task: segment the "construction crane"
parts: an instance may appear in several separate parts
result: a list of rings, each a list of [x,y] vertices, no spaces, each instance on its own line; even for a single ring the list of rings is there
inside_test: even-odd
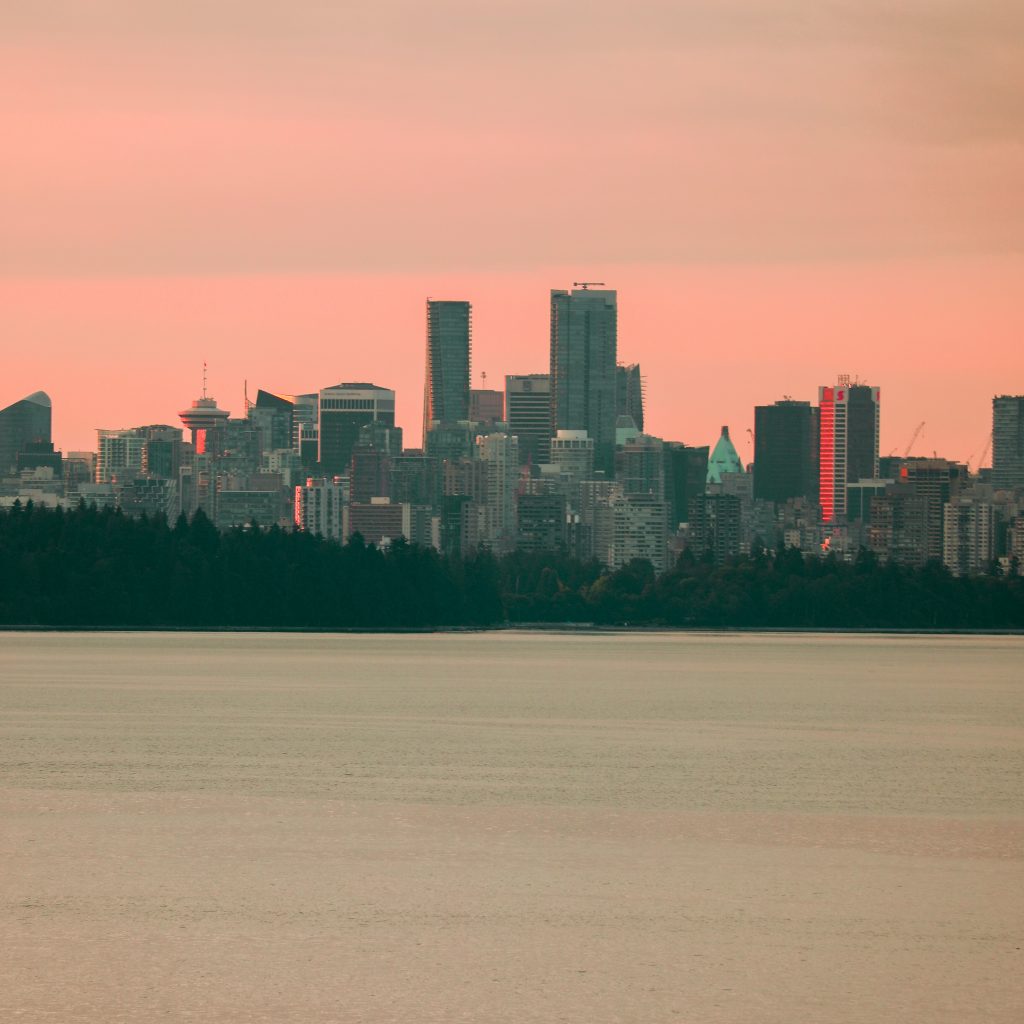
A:
[[[989,452],[992,442],[992,434],[990,433],[987,437],[980,456],[977,463],[976,469],[972,469],[972,464],[974,461],[974,457],[973,453],[968,459],[966,464],[969,473],[975,472],[979,472]]]
[[[922,430],[925,425],[925,421],[921,421],[914,430],[910,439],[903,453],[902,458],[907,458]],[[888,453],[888,457],[892,457],[895,454],[896,448],[894,448]]]
[[[925,421],[921,421],[916,427],[906,448],[903,454],[903,458],[907,458],[914,444],[918,438],[922,430],[925,425]]]
[[[605,287],[605,282],[588,281],[590,282],[573,282],[573,287],[578,287],[583,289],[581,290],[587,290],[591,287]]]

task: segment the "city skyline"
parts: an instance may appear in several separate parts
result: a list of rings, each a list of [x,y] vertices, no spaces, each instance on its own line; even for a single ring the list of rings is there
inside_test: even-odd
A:
[[[826,364],[820,355],[788,377],[766,357],[764,384],[747,381],[738,386],[721,378],[719,353],[695,347],[685,381],[679,385],[659,374],[664,355],[626,335],[620,327],[619,363],[642,362],[647,383],[647,432],[696,444],[715,444],[722,423],[729,423],[743,462],[753,461],[753,448],[746,430],[754,426],[753,408],[789,396],[814,402],[819,385],[848,371],[854,379],[869,379],[852,357],[815,376],[806,367]],[[185,366],[178,357],[167,367],[150,362],[143,352],[111,369],[115,377],[134,364],[144,376],[104,392],[102,403],[93,394],[58,384],[67,371],[50,361],[34,375],[28,364],[38,354],[15,352],[8,391],[0,400],[15,401],[30,391],[43,390],[54,400],[54,438],[66,451],[94,448],[96,429],[117,429],[138,423],[177,422],[177,409],[200,394],[202,353],[195,364]],[[995,386],[988,395],[975,382],[975,403],[966,401],[972,372],[940,361],[927,372],[945,377],[945,386],[915,391],[915,373],[903,369],[871,376],[886,392],[886,414],[882,419],[880,453],[902,452],[920,422],[925,424],[914,443],[914,452],[976,462],[991,432],[990,403],[994,395],[1016,391],[1012,357],[1003,367],[980,375]],[[416,334],[396,347],[395,358],[374,358],[380,348],[357,345],[343,357],[325,358],[325,352],[287,351],[283,345],[242,357],[246,366],[277,367],[272,377],[233,372],[233,366],[210,360],[210,390],[231,410],[242,410],[246,380],[251,400],[260,386],[298,393],[327,386],[314,380],[315,367],[334,366],[327,378],[380,379],[380,385],[396,391],[396,423],[407,429],[407,446],[415,446],[421,417],[423,386],[423,297],[412,296],[405,306],[419,314]],[[474,334],[475,353],[472,386],[480,387],[482,369],[495,384],[507,374],[548,372],[549,325],[545,321],[529,365],[525,356],[503,353],[478,327]],[[529,311],[536,320],[548,321],[547,288],[539,297],[540,315],[523,302],[501,307],[518,324]],[[475,321],[495,333],[494,311],[471,299]],[[632,324],[639,307],[620,287],[620,318]],[[885,367],[877,346],[864,346],[873,356],[859,361]],[[364,372],[347,374],[338,364],[360,367]],[[185,392],[168,393],[174,381],[181,381]],[[753,397],[749,406],[737,399],[741,390]],[[25,383],[19,394],[10,385],[19,379]],[[125,410],[119,423],[114,413],[117,408]],[[640,288],[640,297],[647,298],[651,289]],[[148,357],[168,355],[162,348]]]
[[[886,388],[882,450],[901,450],[923,420],[917,449],[966,460],[984,444],[990,396],[1023,390],[1024,157],[1018,111],[1024,39],[1019,5],[993,0],[970,4],[811,5],[793,0],[707,0],[541,4],[444,0],[429,11],[411,0],[349,9],[252,1],[243,18],[223,0],[197,5],[58,2],[0,11],[0,114],[8,127],[0,257],[0,333],[5,349],[3,402],[45,387],[55,400],[57,435],[68,449],[84,448],[94,430],[171,417],[196,391],[197,365],[210,363],[212,394],[238,410],[246,378],[301,392],[337,380],[373,380],[384,363],[412,444],[421,427],[423,296],[456,295],[475,305],[473,384],[547,369],[548,291],[576,280],[604,280],[620,292],[619,361],[640,361],[649,380],[649,430],[708,444],[728,422],[744,456],[752,408],[788,394],[811,401],[819,384],[845,372]]]
[[[794,383],[810,379],[806,369],[792,371],[792,379],[776,368],[763,387],[744,385],[756,398],[748,408],[736,400],[736,386],[720,379],[689,393],[684,384],[676,401],[671,400],[675,384],[656,375],[663,361],[628,339],[620,342],[619,362],[641,361],[647,381],[647,432],[699,444],[715,444],[722,424],[728,422],[744,464],[752,462],[755,454],[747,430],[754,427],[754,407],[789,396],[814,403],[821,381],[836,380],[847,366],[815,379],[805,392]],[[140,423],[176,423],[181,403],[201,395],[202,366],[183,367],[178,360],[164,372],[96,400],[96,394],[69,393],[49,382],[60,375],[51,365],[34,378],[25,370],[23,392],[0,395],[0,401],[15,401],[30,391],[43,390],[54,400],[54,442],[67,451],[92,450],[97,429],[120,429]],[[872,382],[884,386],[887,398],[881,431],[880,454],[902,453],[919,423],[926,424],[914,439],[913,455],[937,454],[958,461],[976,463],[991,432],[990,403],[993,395],[1018,391],[1013,375],[1002,371],[989,375],[997,387],[989,394],[979,394],[980,409],[969,405],[952,380],[949,389],[935,390],[923,402],[921,392],[901,395],[887,377],[873,377]],[[374,351],[353,351],[353,357],[330,360],[364,368],[362,376],[396,392],[396,424],[407,429],[407,446],[416,446],[422,413],[423,369],[422,297],[410,301],[419,311],[418,335],[402,347],[407,349],[397,361],[374,358]],[[210,393],[233,396],[220,402],[235,415],[242,415],[246,382],[251,401],[260,386],[295,394],[328,386],[301,370],[307,356],[300,351],[247,359],[247,364],[280,366],[278,379],[233,374],[231,366],[210,365]],[[502,355],[475,334],[474,349],[485,351],[486,366],[476,357],[471,385],[479,388],[481,368],[493,384],[503,383],[507,374],[548,373],[550,329],[545,323],[545,335],[531,365],[522,368],[520,355],[504,355],[517,369],[499,365]],[[124,422],[99,422],[98,410],[118,407],[134,413],[134,418],[122,417]],[[474,320],[493,325],[493,317],[474,303]],[[167,394],[171,381],[184,379],[185,393]],[[325,364],[322,354],[309,355],[310,368]],[[970,421],[976,433],[957,431],[956,424]],[[893,373],[893,378],[909,386],[911,379],[904,373]],[[775,393],[767,390],[769,380],[779,380]],[[411,382],[403,388],[391,382],[398,378]],[[334,377],[358,378],[335,369]],[[682,423],[682,430],[663,427],[671,423]],[[866,380],[866,374],[853,372],[853,379]],[[629,294],[620,304],[630,311]],[[547,319],[546,293],[540,299]],[[922,409],[933,412],[936,418],[928,420]],[[710,433],[698,433],[703,424],[710,426]]]

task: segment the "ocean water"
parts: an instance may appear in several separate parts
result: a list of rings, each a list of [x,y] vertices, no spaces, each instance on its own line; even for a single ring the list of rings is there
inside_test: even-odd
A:
[[[1024,638],[1008,637],[510,633],[421,635],[137,634],[0,634],[0,1022],[419,1022],[1015,1022],[1024,1016]]]

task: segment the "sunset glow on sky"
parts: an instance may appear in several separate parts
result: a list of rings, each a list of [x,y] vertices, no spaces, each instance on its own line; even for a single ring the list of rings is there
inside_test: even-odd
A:
[[[474,305],[473,385],[503,386],[503,374],[547,371],[549,289],[595,279],[619,290],[619,360],[643,364],[651,433],[704,445],[727,423],[745,459],[754,406],[789,396],[815,401],[818,387],[845,371],[882,388],[882,453],[904,449],[919,421],[926,423],[914,452],[964,459],[979,454],[991,427],[991,395],[1024,392],[1024,7],[1013,0],[810,2],[792,0],[645,0],[637,3],[444,0],[340,3],[207,0],[40,0],[0,10],[0,110],[4,131],[0,194],[0,332],[4,352],[0,407],[41,388],[54,400],[54,441],[66,450],[94,448],[96,428],[168,422],[200,392],[202,361],[210,363],[210,392],[236,416],[243,412],[243,386],[300,393],[346,380],[371,380],[395,390],[408,445],[420,439],[425,297],[470,299]]]

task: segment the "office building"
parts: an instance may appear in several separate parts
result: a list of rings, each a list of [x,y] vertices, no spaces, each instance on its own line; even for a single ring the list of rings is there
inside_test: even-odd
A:
[[[499,390],[481,388],[469,390],[469,419],[485,431],[496,427],[504,421],[504,393]]]
[[[318,405],[318,463],[322,474],[327,478],[348,472],[353,448],[359,440],[361,427],[373,422],[392,429],[395,425],[395,392],[370,383],[342,383],[319,391]]]
[[[359,442],[353,447],[349,471],[350,500],[355,503],[367,503],[378,497],[390,497],[390,458],[385,451],[370,444]]]
[[[549,374],[506,375],[505,406],[509,433],[519,438],[519,455],[524,465],[538,466],[550,461],[550,443],[552,435],[551,378]]]
[[[260,389],[257,393],[256,402],[248,409],[248,417],[259,431],[261,452],[282,450],[294,447],[295,402],[288,396],[279,395]]]
[[[819,498],[824,523],[834,522],[846,516],[846,484],[859,480],[879,477],[879,453],[880,389],[866,385],[851,384],[848,378],[842,376],[836,385],[819,387]]]
[[[560,430],[585,431],[594,443],[596,468],[611,476],[614,470],[616,402],[617,297],[614,290],[594,290],[585,285],[572,291],[552,290],[550,314],[550,364],[552,407],[552,437]]]
[[[779,503],[799,497],[816,500],[818,483],[817,457],[818,449],[817,412],[809,402],[786,399],[767,406],[755,406],[754,455],[754,498]]]
[[[705,492],[709,459],[709,446],[693,447],[680,442],[666,441],[663,450],[665,462],[665,493],[669,506],[669,527],[673,530],[687,520],[691,499]]]
[[[992,484],[998,489],[1024,488],[1024,395],[1016,396],[1003,395],[993,398],[992,465]]]
[[[426,306],[426,357],[423,418],[423,438],[433,424],[471,420],[469,402],[472,321],[471,304],[467,301],[445,301],[428,299]]]
[[[413,511],[411,506],[405,503],[393,503],[388,497],[376,497],[367,502],[347,504],[343,510],[344,535],[347,540],[358,532],[365,542],[383,548],[401,538],[413,543]]]
[[[442,493],[442,479],[441,468],[438,461],[417,450],[406,450],[400,455],[392,456],[390,462],[390,495],[393,501],[408,503],[414,506],[427,507],[434,511],[440,509]]]
[[[52,406],[50,398],[40,390],[0,410],[0,477],[13,473],[16,469],[18,455],[25,451],[28,444],[52,442]]]
[[[624,494],[628,496],[645,495],[665,500],[665,461],[664,442],[658,438],[642,434],[616,448],[615,463],[615,480],[621,484]]]
[[[593,478],[595,467],[595,441],[583,430],[560,430],[550,443],[550,464],[558,475],[566,478],[567,487],[574,488],[579,482]]]

